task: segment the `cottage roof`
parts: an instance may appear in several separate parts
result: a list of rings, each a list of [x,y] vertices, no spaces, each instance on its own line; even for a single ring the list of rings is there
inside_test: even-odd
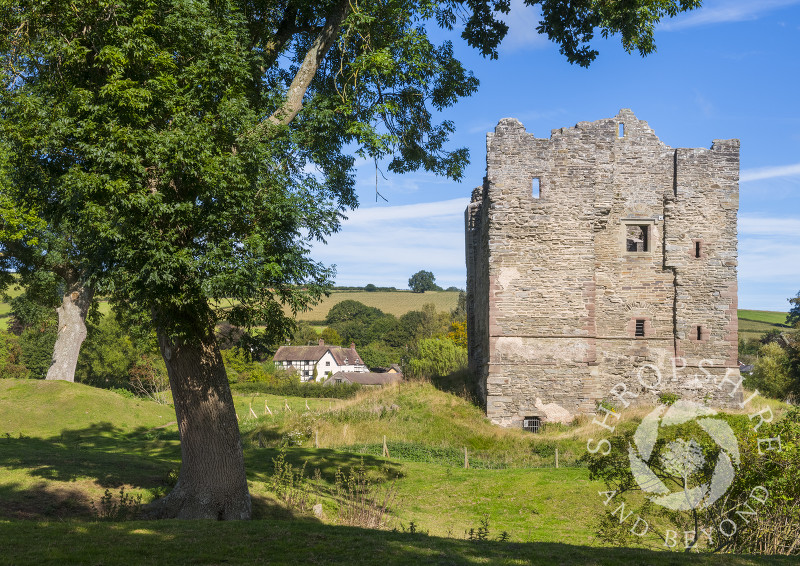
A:
[[[324,383],[328,385],[334,384],[336,379],[340,379],[345,380],[351,383],[357,383],[361,385],[386,385],[402,381],[402,374],[394,373],[360,372],[338,372],[331,377],[327,379]]]
[[[274,361],[299,361],[308,360],[319,361],[329,350],[337,365],[362,365],[363,363],[353,344],[348,348],[326,345],[321,340],[319,345],[311,346],[282,346],[278,349],[273,358]]]

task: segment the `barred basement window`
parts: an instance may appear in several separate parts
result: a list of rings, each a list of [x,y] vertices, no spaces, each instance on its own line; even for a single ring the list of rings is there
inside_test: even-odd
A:
[[[541,421],[540,417],[531,416],[523,418],[523,430],[534,433],[538,433],[541,427]]]
[[[638,319],[636,320],[635,329],[635,336],[638,337],[644,337],[645,335],[645,320],[643,319]]]

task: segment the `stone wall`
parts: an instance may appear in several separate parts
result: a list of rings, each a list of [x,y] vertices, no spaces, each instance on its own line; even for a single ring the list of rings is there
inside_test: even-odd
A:
[[[741,390],[731,391],[739,378],[737,363],[736,217],[738,206],[739,140],[715,140],[711,149],[672,149],[661,142],[647,124],[624,108],[616,117],[552,131],[549,139],[538,139],[514,119],[503,119],[487,137],[487,177],[475,191],[465,214],[469,361],[493,423],[518,427],[526,416],[565,421],[578,413],[591,413],[621,383],[641,402],[654,403],[666,392],[720,406],[741,401]]]

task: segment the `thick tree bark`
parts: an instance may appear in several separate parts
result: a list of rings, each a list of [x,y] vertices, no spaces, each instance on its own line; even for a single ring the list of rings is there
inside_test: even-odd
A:
[[[211,519],[226,520],[249,519],[251,515],[251,502],[246,479],[240,434],[231,392],[219,348],[212,330],[195,345],[172,340],[159,328],[158,335],[159,346],[167,367],[180,434],[182,462],[177,484],[167,496],[150,504],[143,514],[150,518]]]
[[[66,289],[62,299],[62,305],[57,308],[58,318],[58,331],[51,364],[46,376],[46,380],[64,380],[73,382],[81,346],[87,336],[86,317],[93,298],[94,290],[92,286],[86,284],[78,274],[70,274],[65,278],[66,284]]]

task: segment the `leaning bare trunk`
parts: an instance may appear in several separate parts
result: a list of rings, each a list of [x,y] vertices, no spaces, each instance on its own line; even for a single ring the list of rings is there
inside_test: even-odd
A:
[[[92,286],[87,285],[79,276],[66,278],[66,289],[62,299],[62,305],[57,308],[58,318],[58,331],[51,364],[46,376],[46,380],[63,380],[73,382],[81,346],[87,336],[86,317],[93,298],[94,290]]]
[[[159,328],[158,341],[168,372],[179,429],[182,461],[177,484],[167,496],[150,504],[144,515],[153,518],[211,519],[227,520],[251,518],[251,503],[245,472],[243,454],[235,408],[221,355],[213,331],[201,339],[197,345],[191,345],[172,340]]]

